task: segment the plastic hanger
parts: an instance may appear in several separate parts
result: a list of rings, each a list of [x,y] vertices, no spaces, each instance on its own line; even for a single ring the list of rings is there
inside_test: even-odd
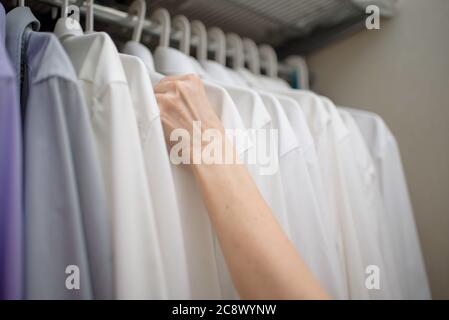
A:
[[[181,32],[181,36],[179,44],[179,50],[184,53],[184,54],[189,55],[190,51],[190,39],[191,33],[190,28],[190,24],[188,20],[185,16],[181,15],[178,15],[174,17],[172,21],[172,25],[173,29],[178,30]]]
[[[83,30],[79,22],[80,17],[79,12],[79,8],[74,5],[69,5],[69,0],[63,0],[61,8],[61,16],[56,23],[54,33],[61,39],[69,35],[83,35]],[[74,12],[70,17],[68,16],[69,12]]]
[[[259,51],[260,63],[265,65],[264,66],[266,70],[267,77],[276,78],[278,77],[278,67],[277,56],[275,51],[271,46],[264,44],[263,44],[259,46]]]
[[[86,23],[85,30],[88,34],[88,32],[93,32],[94,30],[94,1],[92,0],[86,0]]]
[[[249,70],[254,74],[260,74],[260,64],[258,48],[254,41],[248,38],[244,38],[242,41],[245,60],[248,62]]]
[[[207,41],[208,35],[205,27],[203,23],[197,20],[195,20],[191,22],[191,33],[193,38],[194,34],[198,39],[198,44],[196,50],[196,57],[198,61],[202,61],[207,60]]]
[[[150,72],[154,71],[154,62],[151,51],[144,45],[140,42],[145,22],[146,10],[146,2],[143,0],[135,0],[131,5],[128,11],[129,18],[134,18],[134,16],[138,16],[138,21],[133,30],[132,39],[126,43],[122,49],[123,53],[139,57]]]
[[[160,25],[161,29],[159,42],[159,46],[162,47],[167,47],[169,46],[171,25],[170,16],[167,10],[163,8],[159,8],[152,14],[150,20],[154,21]]]
[[[226,46],[227,48],[230,52],[232,59],[232,68],[235,70],[239,69],[244,67],[244,55],[242,39],[236,34],[234,33],[228,33],[226,36]]]
[[[208,38],[208,44],[214,52],[214,57],[215,61],[223,65],[227,64],[226,63],[226,38],[224,32],[220,29],[216,27],[212,27],[212,28],[208,30],[207,34]]]
[[[143,0],[135,0],[130,6],[128,11],[129,15],[133,16],[133,15],[137,16],[138,20],[136,25],[134,28],[132,36],[132,41],[139,42],[140,42],[146,15],[146,2]]]

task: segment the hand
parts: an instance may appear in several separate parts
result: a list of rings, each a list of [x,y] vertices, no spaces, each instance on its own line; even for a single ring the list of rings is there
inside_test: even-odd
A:
[[[161,118],[167,143],[170,149],[178,141],[171,141],[170,136],[174,129],[184,129],[188,131],[190,139],[193,137],[193,125],[194,121],[201,121],[201,134],[208,129],[214,129],[219,130],[223,138],[224,136],[224,129],[220,121],[209,102],[202,82],[196,75],[185,75],[183,76],[170,76],[163,79],[160,82],[154,89],[160,110]],[[190,141],[190,156],[192,156],[192,139]]]

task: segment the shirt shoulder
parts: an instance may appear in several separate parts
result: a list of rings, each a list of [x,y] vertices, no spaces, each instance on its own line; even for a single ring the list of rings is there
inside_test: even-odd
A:
[[[343,109],[349,112],[355,121],[357,125],[373,156],[377,158],[382,158],[388,146],[392,144],[396,144],[396,140],[394,136],[382,118],[378,115],[372,112],[361,110],[343,107]]]
[[[266,127],[271,121],[271,117],[258,93],[250,89],[227,85],[223,85],[224,88],[229,94],[233,100],[241,116],[244,123],[247,128],[260,129]]]
[[[341,141],[347,137],[350,133],[350,131],[345,123],[341,117],[341,116],[336,107],[333,103],[329,98],[323,96],[319,96],[319,98],[323,103],[323,105],[327,111],[329,115],[330,119],[330,123],[331,125],[336,138],[337,142]]]
[[[57,38],[53,34],[44,32],[31,32],[30,35],[27,50],[27,60],[28,68],[30,69],[31,83],[35,84],[53,77],[64,79],[70,82],[76,82],[77,80],[75,72],[71,63],[68,57]]]
[[[112,83],[127,83],[126,77],[119,56],[117,49],[109,35],[103,32],[96,32],[78,36],[74,36],[64,39],[62,43],[70,59],[77,74],[78,79],[89,82],[99,89],[106,87]]]
[[[272,129],[277,130],[278,134],[278,138],[279,156],[282,157],[290,151],[300,147],[294,131],[288,119],[281,103],[274,95],[263,91],[259,91],[263,100],[264,101],[271,116],[272,122]]]
[[[278,99],[282,106],[288,120],[295,133],[299,146],[302,150],[306,150],[313,146],[314,144],[313,138],[306,120],[306,118],[299,104],[292,98],[275,94],[276,98]]]

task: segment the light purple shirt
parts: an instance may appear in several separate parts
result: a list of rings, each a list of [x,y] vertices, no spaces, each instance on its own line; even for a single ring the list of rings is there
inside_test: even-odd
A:
[[[21,127],[15,75],[5,48],[5,10],[0,3],[0,300],[7,299],[22,299],[22,278],[23,270],[22,266],[23,246],[21,191],[22,185],[22,159]]]

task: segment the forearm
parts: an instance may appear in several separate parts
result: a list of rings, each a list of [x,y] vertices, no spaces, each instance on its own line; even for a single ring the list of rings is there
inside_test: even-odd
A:
[[[242,165],[200,165],[194,166],[193,170],[200,187],[210,218],[216,232],[235,285],[241,298],[262,299],[322,299],[327,297],[313,276],[307,268],[273,216],[270,209],[262,198],[246,167]]]

